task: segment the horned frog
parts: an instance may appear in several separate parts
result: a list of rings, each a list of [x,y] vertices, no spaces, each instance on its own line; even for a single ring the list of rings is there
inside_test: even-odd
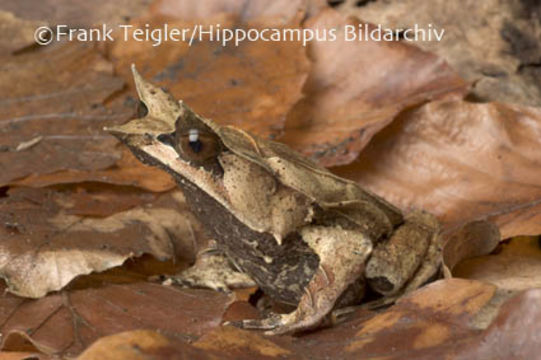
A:
[[[125,124],[105,129],[120,139],[143,163],[160,167],[173,176],[182,190],[191,209],[214,241],[213,251],[206,251],[193,267],[173,278],[180,283],[219,289],[256,285],[272,299],[296,307],[291,313],[271,314],[263,319],[246,319],[235,324],[241,327],[266,330],[268,334],[294,333],[317,327],[336,310],[361,301],[366,285],[381,295],[384,302],[391,302],[401,295],[419,287],[436,274],[441,266],[439,224],[431,214],[416,211],[406,215],[394,206],[351,181],[336,176],[280,143],[264,140],[231,126],[221,126],[197,114],[181,101],[176,101],[169,93],[145,81],[132,66],[137,91],[144,111],[140,117]]]

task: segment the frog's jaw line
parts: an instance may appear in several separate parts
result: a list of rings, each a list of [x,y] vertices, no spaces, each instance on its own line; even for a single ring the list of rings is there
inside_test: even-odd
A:
[[[212,175],[202,168],[194,167],[187,162],[178,157],[178,153],[170,146],[159,143],[143,146],[142,150],[147,154],[160,162],[167,167],[182,175],[187,180],[208,194],[227,209],[231,209],[226,189],[217,182],[212,179]],[[234,211],[231,211],[234,216],[253,230],[261,233],[266,232],[272,234],[280,246],[282,243],[282,237],[266,228],[259,227],[248,218]],[[201,181],[201,179],[207,180],[209,181]],[[218,186],[213,186],[215,184]]]
[[[181,159],[173,148],[166,145],[159,144],[155,145],[143,146],[143,151],[156,159],[160,159],[162,163],[176,172],[183,175],[186,179],[197,186],[210,195],[224,206],[227,206],[227,201],[224,187],[223,188],[209,186],[216,182],[210,182],[211,175],[204,170],[204,168],[197,168],[192,166],[187,162]],[[202,181],[200,180],[206,178],[210,181]]]

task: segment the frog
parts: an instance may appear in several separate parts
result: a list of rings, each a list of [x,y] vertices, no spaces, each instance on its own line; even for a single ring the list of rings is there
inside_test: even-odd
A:
[[[172,176],[182,191],[191,210],[212,240],[209,248],[201,252],[194,266],[170,278],[173,282],[194,287],[205,287],[223,291],[244,287],[256,286],[273,301],[289,306],[291,311],[284,313],[270,313],[258,319],[246,319],[231,323],[242,328],[263,330],[268,335],[295,334],[316,329],[333,317],[335,312],[360,304],[367,289],[379,296],[376,302],[389,304],[438,276],[442,267],[440,225],[434,215],[418,209],[404,213],[389,202],[352,181],[338,176],[282,143],[258,137],[232,125],[221,125],[197,113],[181,100],[177,100],[166,90],[146,81],[132,64],[132,70],[139,101],[138,116],[127,123],[106,128],[109,133],[115,136],[144,164],[161,168]]]

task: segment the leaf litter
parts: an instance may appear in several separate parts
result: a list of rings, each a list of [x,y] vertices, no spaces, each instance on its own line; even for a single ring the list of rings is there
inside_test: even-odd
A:
[[[539,109],[511,103],[537,104],[534,92],[505,93],[506,79],[498,83],[492,98],[488,81],[478,82],[468,94],[469,69],[458,65],[456,71],[436,55],[402,43],[312,43],[306,49],[298,44],[249,44],[226,50],[204,41],[191,48],[176,43],[153,48],[148,43],[110,44],[106,47],[83,44],[64,44],[2,57],[0,160],[2,185],[2,272],[11,292],[39,299],[31,300],[7,294],[0,300],[2,347],[11,356],[22,350],[73,357],[88,348],[81,358],[90,358],[121,349],[125,358],[132,356],[123,344],[141,345],[140,352],[158,358],[180,353],[199,358],[321,358],[340,355],[344,358],[531,357],[541,340],[536,336],[541,315],[538,310],[537,250],[535,238],[515,239],[500,245],[492,255],[460,261],[490,252],[501,237],[540,234]],[[188,266],[204,240],[169,176],[140,164],[112,138],[100,132],[103,125],[121,123],[134,116],[134,93],[127,65],[131,62],[205,116],[283,141],[407,210],[419,207],[437,214],[446,226],[444,258],[450,274],[473,280],[442,279],[408,295],[391,308],[376,313],[358,309],[345,323],[298,337],[264,337],[260,333],[219,326],[222,319],[258,315],[244,294],[237,298],[203,290],[185,290],[144,282],[146,276],[166,269],[153,263],[120,284],[114,269],[99,275],[80,275],[124,264],[120,269],[127,269],[132,258],[146,254],[177,261],[176,268]],[[134,6],[132,25],[172,23],[183,27],[207,18],[207,23],[223,22],[225,26],[291,26],[300,28],[325,24],[340,26],[360,23],[323,7],[322,2],[281,2],[265,7],[262,2],[180,2],[158,0],[146,12]],[[5,9],[16,15],[15,22],[50,20],[49,15],[22,7]],[[27,34],[0,43],[12,52],[28,44]],[[71,2],[85,26],[106,18],[88,16],[78,2]],[[460,100],[464,95],[499,99],[509,103],[476,103]],[[497,54],[490,58],[508,70],[513,63],[507,54]],[[111,4],[109,20],[116,22],[123,10]],[[463,61],[431,48],[455,66]],[[522,52],[518,58],[530,70]],[[508,82],[525,81],[512,75]],[[482,62],[476,54],[471,63]],[[517,89],[534,85],[524,82]]]

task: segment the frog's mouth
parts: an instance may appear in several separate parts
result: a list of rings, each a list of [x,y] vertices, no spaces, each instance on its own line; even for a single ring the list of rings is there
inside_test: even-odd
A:
[[[123,143],[128,146],[133,153],[144,163],[148,165],[160,167],[172,174],[180,176],[195,185],[225,206],[227,205],[227,196],[223,184],[220,179],[224,172],[215,171],[204,166],[199,166],[191,161],[187,160],[180,156],[175,147],[173,142],[174,136],[174,132],[153,132],[152,129],[148,131],[144,131],[145,125],[149,122],[147,118],[135,119],[123,125],[107,128],[106,130],[117,138]]]

